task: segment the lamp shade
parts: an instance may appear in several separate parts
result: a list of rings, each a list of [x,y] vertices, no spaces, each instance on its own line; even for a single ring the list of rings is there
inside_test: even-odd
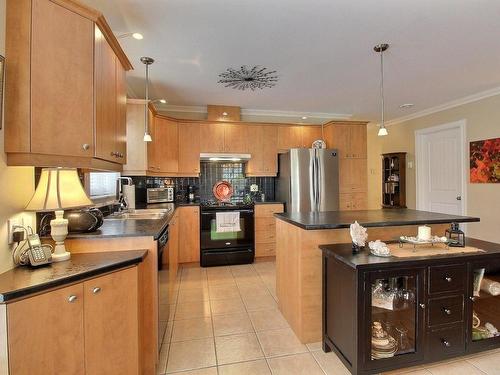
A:
[[[76,169],[68,168],[43,168],[40,179],[34,194],[32,198],[26,207],[26,210],[33,211],[51,211],[77,208],[91,205],[93,204],[87,195],[81,183]]]

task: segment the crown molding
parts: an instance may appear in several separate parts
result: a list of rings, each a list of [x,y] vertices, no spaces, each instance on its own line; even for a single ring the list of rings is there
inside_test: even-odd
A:
[[[401,117],[385,122],[385,125],[388,126],[397,124],[426,116],[449,109],[488,98],[493,96],[500,95],[500,86],[492,89],[487,90],[471,95],[458,99],[436,106]]]
[[[170,112],[191,113],[207,113],[207,106],[187,106],[164,104],[159,104],[157,107],[160,112]]]

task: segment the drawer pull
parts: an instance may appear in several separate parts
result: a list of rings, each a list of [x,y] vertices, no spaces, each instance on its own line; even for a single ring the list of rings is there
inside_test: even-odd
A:
[[[451,309],[447,308],[443,308],[443,312],[447,315],[451,315]]]
[[[101,292],[101,288],[100,287],[97,287],[93,288],[92,292],[95,294],[97,294]]]
[[[452,282],[452,278],[448,276],[444,277],[444,280],[448,282],[448,283]]]
[[[75,302],[77,300],[77,296],[75,295],[70,295],[68,298],[68,302],[71,303]]]
[[[446,347],[451,347],[451,343],[445,339],[441,339],[442,344]]]
[[[420,303],[419,306],[423,309],[425,309],[426,305],[424,303]]]

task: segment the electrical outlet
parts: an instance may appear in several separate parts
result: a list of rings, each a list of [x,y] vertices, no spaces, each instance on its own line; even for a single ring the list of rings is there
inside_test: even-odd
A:
[[[413,169],[413,162],[412,161],[408,161],[407,165],[408,167],[408,169]]]
[[[8,219],[8,244],[12,244],[13,242],[13,237],[12,235],[15,230],[19,230],[20,229],[15,229],[16,226],[18,226],[22,225],[22,220],[23,219],[19,218]]]

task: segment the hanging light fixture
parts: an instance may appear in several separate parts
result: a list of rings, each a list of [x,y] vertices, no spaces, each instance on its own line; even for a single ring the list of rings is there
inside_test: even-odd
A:
[[[153,64],[154,63],[154,59],[150,57],[141,57],[140,60],[146,66],[145,81],[145,117],[144,121],[145,127],[144,139],[143,137],[144,142],[151,142],[152,140],[149,129],[149,123],[148,125],[149,119],[148,113],[149,97],[149,65]]]
[[[373,48],[375,52],[380,53],[380,64],[381,78],[380,85],[381,107],[381,122],[378,133],[378,136],[384,136],[388,135],[387,127],[386,129],[385,125],[385,121],[384,94],[384,68],[383,61],[384,63],[383,56],[385,51],[389,48],[389,44],[385,43],[382,43],[377,45]]]

